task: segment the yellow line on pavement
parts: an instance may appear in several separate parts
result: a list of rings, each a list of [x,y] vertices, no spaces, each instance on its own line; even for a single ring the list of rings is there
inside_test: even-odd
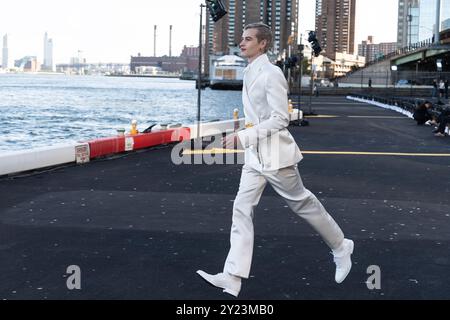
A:
[[[223,149],[217,148],[211,148],[213,149],[198,150],[200,149],[189,150],[185,150],[183,151],[183,155],[187,155],[206,154],[225,154],[240,153],[244,153],[244,150]]]
[[[402,153],[380,152],[362,152],[342,151],[302,151],[303,154],[329,155],[360,155],[383,156],[400,156],[423,157],[450,157],[450,152],[449,154],[443,153]]]
[[[337,118],[341,116],[329,115],[308,115],[304,117],[307,118]]]
[[[408,117],[404,116],[347,116],[345,117],[352,118],[367,118],[372,119],[370,118],[377,119],[409,119]],[[315,115],[317,116],[312,115],[308,115],[304,117],[307,118],[338,118],[343,116],[331,115]]]
[[[450,157],[450,153],[404,153],[382,152],[364,152],[342,151],[302,151],[302,154],[321,155],[356,155],[379,156],[396,156],[419,157]],[[244,153],[244,150],[222,149],[216,148],[211,149],[203,150],[184,150],[182,155],[188,155],[211,154],[225,154],[240,153]]]
[[[350,118],[372,118],[389,119],[411,119],[406,116],[347,116]]]

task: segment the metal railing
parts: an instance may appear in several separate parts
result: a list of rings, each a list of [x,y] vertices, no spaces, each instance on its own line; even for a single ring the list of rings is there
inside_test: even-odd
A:
[[[440,72],[436,71],[432,72],[424,71],[393,71],[389,70],[380,72],[360,70],[360,74],[356,75],[347,74],[334,80],[339,86],[350,83],[357,87],[368,88],[370,83],[373,87],[384,88],[392,87],[413,88],[416,86],[422,86],[429,87],[431,97],[432,91],[433,81],[439,82],[441,80],[450,80],[450,72]]]

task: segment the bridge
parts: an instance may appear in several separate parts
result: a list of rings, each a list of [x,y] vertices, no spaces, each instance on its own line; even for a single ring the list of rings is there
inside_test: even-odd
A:
[[[409,85],[432,85],[433,80],[442,79],[450,79],[450,63],[448,62],[450,57],[450,29],[441,32],[441,42],[438,44],[433,43],[431,39],[414,44],[396,51],[372,62],[361,68],[342,77],[335,79],[341,84],[361,84],[361,86],[367,86],[370,78],[373,86],[383,86],[387,87],[395,85],[400,80],[407,80]],[[437,63],[438,59],[442,61],[442,68],[438,70]]]

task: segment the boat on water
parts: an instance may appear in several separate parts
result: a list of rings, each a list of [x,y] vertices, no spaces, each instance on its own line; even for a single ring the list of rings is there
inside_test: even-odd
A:
[[[242,90],[243,83],[244,69],[246,68],[247,64],[246,60],[238,56],[234,55],[225,55],[212,62],[210,74],[210,88],[220,90]]]

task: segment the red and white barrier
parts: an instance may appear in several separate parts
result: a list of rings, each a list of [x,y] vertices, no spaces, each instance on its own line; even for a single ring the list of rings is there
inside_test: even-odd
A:
[[[87,142],[89,146],[90,159],[93,159],[104,156],[146,148],[159,145],[190,139],[190,132],[189,128],[175,128],[177,129],[162,130],[144,134],[131,135],[112,137],[94,140]]]
[[[174,128],[176,129],[163,130],[149,133],[130,136],[112,137],[93,140],[85,143],[77,143],[38,148],[30,150],[16,151],[0,154],[0,176],[49,167],[73,162],[80,163],[85,163],[92,159],[107,155],[141,149],[168,143],[176,142],[190,139],[190,132],[189,128]]]
[[[118,136],[98,139],[82,143],[77,143],[38,148],[30,150],[17,151],[0,154],[0,176],[32,170],[74,162],[81,164],[96,158],[124,152],[142,149],[164,144],[188,140],[193,139],[197,137],[197,124],[186,127],[176,128],[165,130],[160,130],[145,134]],[[241,129],[245,126],[244,119],[240,119],[205,123],[200,123],[200,137],[207,137]],[[300,111],[295,108],[290,115],[290,121],[297,119]],[[300,119],[302,115],[300,112]]]

